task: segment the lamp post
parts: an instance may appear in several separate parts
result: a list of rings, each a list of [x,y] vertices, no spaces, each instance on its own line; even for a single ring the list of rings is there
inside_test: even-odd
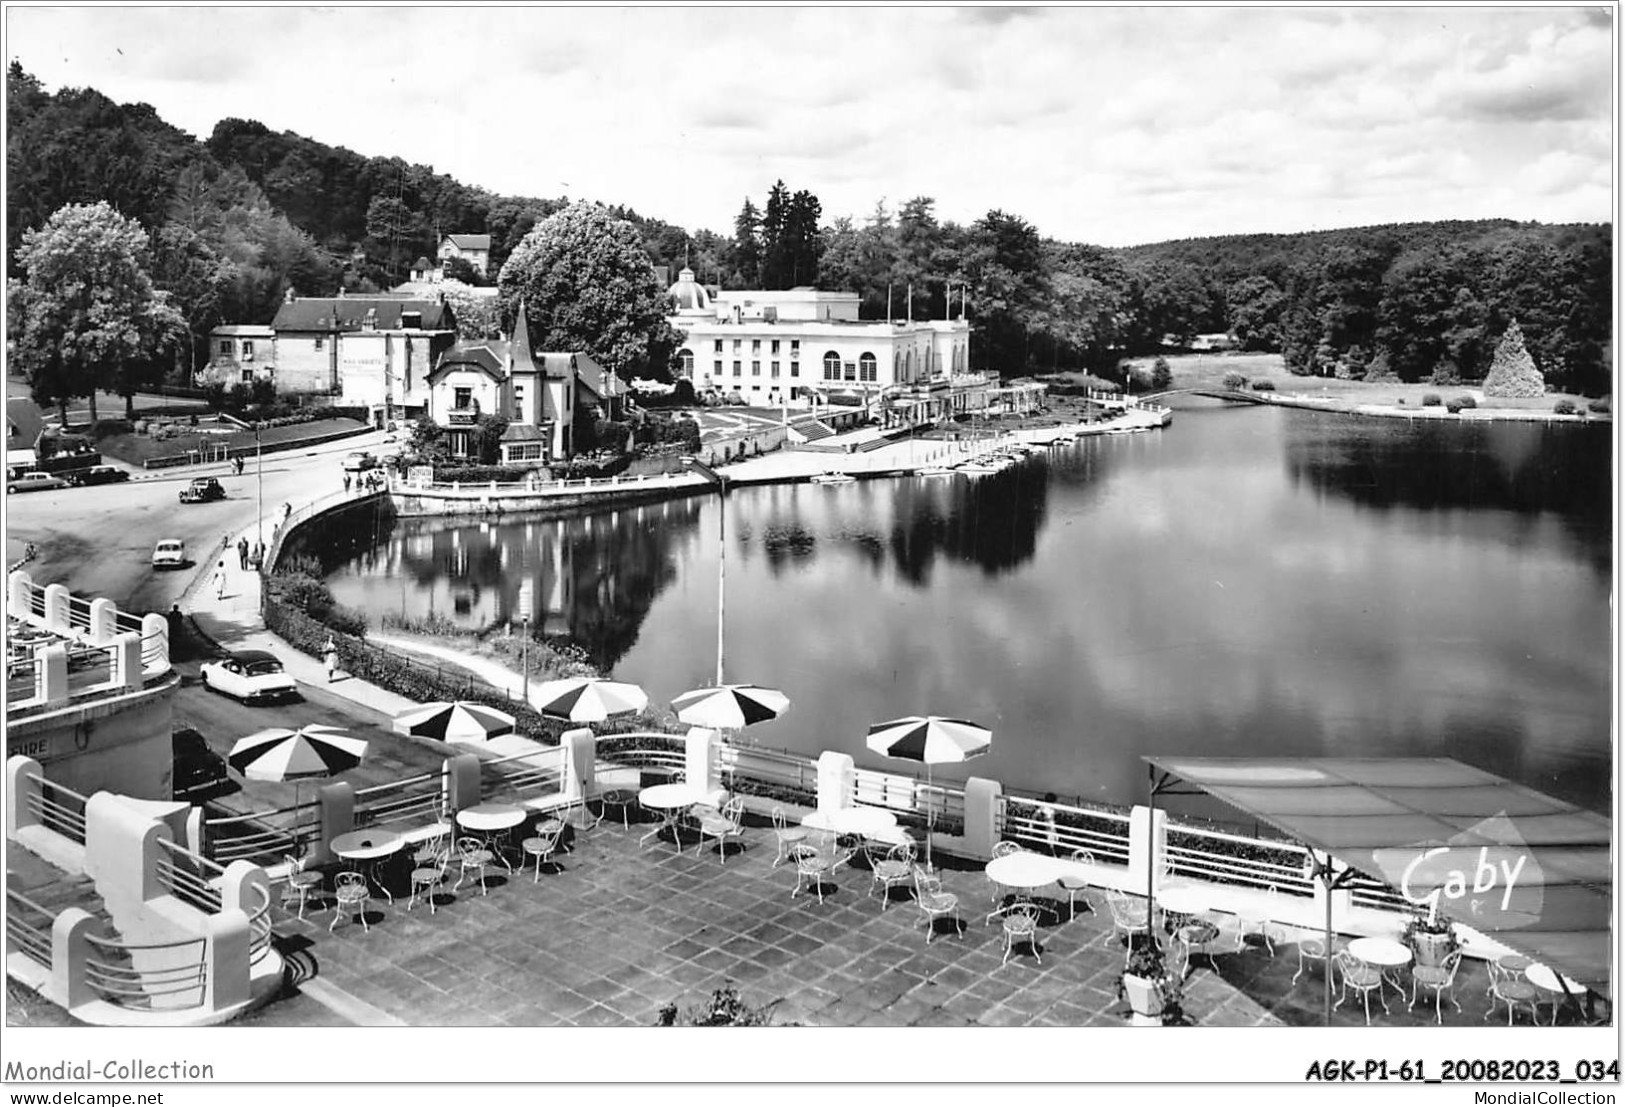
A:
[[[263,550],[263,458],[261,436],[263,421],[255,423],[256,441],[256,476],[258,495],[258,514],[256,527],[258,548]]]
[[[685,456],[681,459],[685,466],[700,474],[717,488],[718,494],[719,535],[717,630],[717,654],[716,685],[721,688],[724,678],[725,563],[726,541],[726,479],[694,456]]]

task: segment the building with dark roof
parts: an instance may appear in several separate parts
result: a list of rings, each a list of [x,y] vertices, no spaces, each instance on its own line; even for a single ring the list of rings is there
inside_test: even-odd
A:
[[[598,417],[617,413],[626,385],[584,352],[535,352],[532,347],[525,307],[521,302],[510,341],[461,341],[441,354],[427,380],[428,416],[445,432],[452,456],[467,457],[474,455],[474,430],[482,414],[499,414],[509,421],[499,447],[499,461],[504,464],[543,465],[573,456],[573,426],[576,409],[583,407]]]
[[[272,381],[279,395],[312,394],[331,396],[337,404],[365,407],[378,425],[422,414],[427,401],[427,374],[440,354],[456,341],[456,323],[451,307],[437,298],[342,296],[327,298],[287,298],[268,327],[224,326],[211,331],[212,360],[200,376],[200,383],[215,382],[231,385],[264,378]]]
[[[439,246],[437,253],[441,269],[451,258],[464,258],[482,275],[488,275],[491,238],[490,234],[450,234],[443,237]]]

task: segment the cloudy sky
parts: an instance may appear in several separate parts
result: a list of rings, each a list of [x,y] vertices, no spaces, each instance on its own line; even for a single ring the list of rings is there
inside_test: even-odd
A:
[[[6,51],[49,87],[93,86],[116,100],[150,102],[167,121],[204,138],[222,117],[245,117],[371,156],[400,156],[498,193],[613,201],[691,229],[729,230],[745,196],[760,200],[776,178],[819,195],[827,219],[931,195],[940,217],[968,223],[994,207],[1021,215],[1053,237],[1115,245],[1224,233],[1277,232],[1400,221],[1482,217],[1597,222],[1612,219],[1612,9],[1600,6],[1561,8],[828,8],[591,9],[479,8],[8,8]]]

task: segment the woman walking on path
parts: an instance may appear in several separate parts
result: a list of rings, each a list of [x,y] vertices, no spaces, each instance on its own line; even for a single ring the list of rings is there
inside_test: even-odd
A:
[[[217,600],[224,598],[226,582],[226,573],[225,562],[223,559],[218,562],[214,575],[213,580],[216,592]]]
[[[337,672],[339,657],[336,642],[330,634],[323,646],[324,658],[328,683],[332,683]]]

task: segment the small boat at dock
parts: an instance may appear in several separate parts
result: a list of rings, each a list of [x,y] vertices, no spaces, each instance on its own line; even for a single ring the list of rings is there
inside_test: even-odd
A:
[[[854,483],[856,478],[846,473],[835,471],[828,471],[809,478],[813,484],[839,484]]]

